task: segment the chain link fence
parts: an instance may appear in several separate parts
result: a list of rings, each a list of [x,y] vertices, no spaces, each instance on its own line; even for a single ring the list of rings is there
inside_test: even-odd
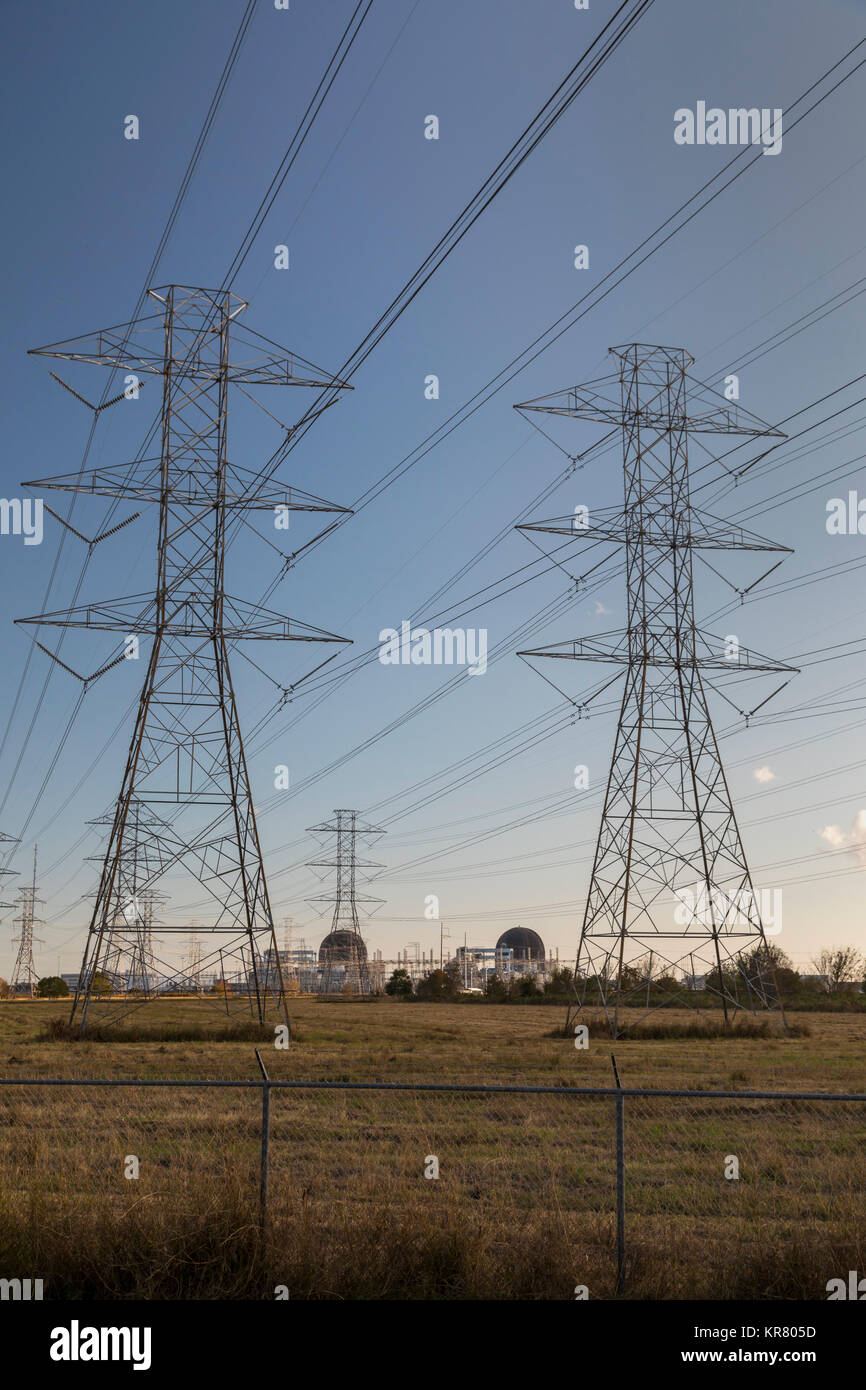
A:
[[[172,1232],[199,1247],[212,1231],[211,1274],[239,1231],[255,1259],[276,1244],[280,1257],[268,1266],[308,1294],[339,1279],[336,1296],[407,1296],[400,1280],[430,1297],[423,1264],[432,1243],[455,1288],[503,1296],[740,1297],[778,1283],[781,1296],[825,1297],[825,1281],[854,1267],[866,1271],[866,1095],[271,1081],[263,1068],[260,1080],[0,1080],[0,1264],[30,1256],[57,1259],[63,1240],[81,1251],[99,1231],[101,1261],[119,1231],[133,1232],[120,1263],[128,1266],[124,1289],[135,1286],[134,1250],[168,1249]]]

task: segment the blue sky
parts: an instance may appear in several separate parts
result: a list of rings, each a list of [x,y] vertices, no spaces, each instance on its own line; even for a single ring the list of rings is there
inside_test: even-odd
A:
[[[659,0],[449,258],[354,379],[354,390],[310,432],[282,471],[298,486],[349,505],[561,314],[729,159],[730,149],[674,144],[674,110],[695,105],[785,107],[866,34],[866,5],[848,0],[736,0],[724,7]],[[697,376],[715,386],[750,349],[866,275],[862,69],[647,263],[473,417],[291,574],[270,605],[370,648],[383,628],[427,611],[424,603],[562,471],[564,458],[511,405],[600,375],[609,345],[639,340],[687,347]],[[304,829],[344,805],[388,826],[373,856],[389,867],[371,891],[387,900],[366,934],[388,956],[411,941],[438,947],[438,927],[423,919],[425,899],[435,893],[453,941],[491,944],[505,927],[531,922],[565,956],[573,956],[614,725],[609,715],[578,722],[495,768],[480,749],[554,709],[560,697],[516,656],[507,656],[330,773],[321,772],[451,679],[447,668],[367,666],[320,702],[301,696],[247,748],[276,916],[314,945],[326,929],[305,900],[323,889],[302,864],[317,848]],[[19,495],[20,480],[77,470],[91,419],[26,349],[129,318],[244,7],[221,0],[206,6],[29,5],[5,1],[0,18],[12,64],[1,94],[5,131],[4,497]],[[615,8],[596,0],[582,13],[565,0],[377,1],[236,283],[250,326],[333,370],[353,349]],[[778,452],[779,469],[744,481],[713,506],[795,549],[767,583],[787,585],[707,624],[786,661],[847,641],[855,654],[811,665],[749,727],[721,702],[713,706],[749,859],[758,885],[784,889],[782,945],[802,967],[819,946],[849,940],[864,950],[859,814],[866,805],[862,724],[864,536],[828,536],[826,501],[865,486],[858,408]],[[34,837],[39,840],[43,970],[78,968],[102,829],[88,824],[108,809],[119,785],[139,671],[129,662],[91,688],[61,749],[57,748],[79,690],[70,676],[35,653],[0,763],[1,829],[23,841],[10,866],[26,872]],[[219,285],[353,6],[294,0],[288,13],[261,2],[155,282]],[[856,298],[739,371],[742,406],[772,423],[855,378],[862,368],[862,300]],[[30,640],[13,618],[71,604],[85,550],[70,536],[58,557],[59,527],[49,517],[41,547],[0,536],[4,597],[2,726],[6,728]],[[154,519],[146,517],[96,549],[79,600],[147,591],[154,579]],[[622,577],[569,605],[516,649],[621,626],[625,609]],[[555,569],[463,620],[487,628],[491,649],[568,589]],[[614,450],[566,481],[537,514],[548,516],[620,502],[622,469]],[[130,459],[159,405],[152,386],[133,409],[104,414],[89,465]],[[434,605],[443,611],[536,557],[527,539],[512,531]],[[275,447],[275,427],[241,402],[230,424],[231,456],[253,468]],[[228,587],[256,599],[274,575],[274,553],[250,539],[231,551]],[[274,689],[241,662],[234,663],[243,722],[250,730],[274,700]],[[271,647],[251,653],[285,685],[310,667],[309,651]],[[81,672],[99,666],[106,635],[67,634],[63,658]],[[200,888],[178,882],[165,914],[178,923],[207,916]],[[734,596],[709,571],[698,569],[698,618],[716,612]],[[64,377],[92,401],[104,386],[101,368],[71,366]],[[279,418],[294,419],[306,403],[284,391],[264,400]],[[856,388],[791,423],[792,432],[865,394]],[[94,536],[105,506],[79,498],[75,523]],[[599,437],[595,426],[573,422],[567,448],[577,453]],[[273,767],[281,762],[305,789],[274,796]],[[9,911],[0,928],[0,975],[12,966]],[[449,793],[407,814],[451,766]],[[735,556],[723,568],[742,586],[759,572]],[[794,580],[845,561],[852,566],[794,589]],[[590,792],[572,792],[575,764],[590,767]],[[292,268],[275,271],[273,247],[288,244]],[[126,114],[140,116],[141,139],[123,140]],[[574,270],[575,244],[590,246],[589,270]],[[440,117],[439,141],[423,139],[427,114]],[[427,375],[440,377],[439,400],[424,399]]]

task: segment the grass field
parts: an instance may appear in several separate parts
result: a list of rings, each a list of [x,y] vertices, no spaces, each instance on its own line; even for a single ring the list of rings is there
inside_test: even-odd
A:
[[[274,1078],[365,1080],[431,1080],[597,1086],[612,1083],[610,1052],[615,1051],[624,1086],[646,1086],[841,1091],[866,1089],[866,1014],[813,1014],[793,1016],[810,1029],[809,1037],[750,1039],[697,1039],[594,1041],[587,1051],[576,1051],[570,1039],[552,1035],[562,1023],[565,1010],[551,1007],[401,1003],[387,999],[371,1003],[327,1003],[301,998],[290,1003],[293,1043],[289,1052],[268,1049],[268,1067]],[[85,1042],[72,1045],[44,1040],[49,1019],[68,1018],[69,1005],[52,1001],[0,1003],[0,1075],[19,1076],[258,1077],[252,1042],[219,1041],[229,1022],[210,1002],[189,1000],[145,1005],[130,1016],[130,1026],[165,1033],[184,1028],[212,1031],[214,1042],[122,1042],[122,1024],[117,1043]],[[686,1011],[665,1010],[665,1021],[690,1022],[694,1016]]]
[[[269,1298],[283,1284],[294,1298],[571,1298],[580,1284],[595,1298],[615,1295],[615,1102],[609,1097],[276,1090],[272,1094],[268,1226],[259,1223],[261,1094],[255,1089],[51,1088],[0,1087],[0,1276],[44,1277],[52,1297]],[[148,1005],[133,1016],[135,1028],[205,1034],[202,1041],[51,1041],[44,1036],[50,1019],[66,1017],[68,1005],[38,1002],[0,1004],[0,1074],[7,1077],[260,1078],[253,1047],[259,1045],[272,1079],[611,1086],[613,1050],[624,1087],[689,1088],[688,1099],[627,1098],[625,1129],[628,1298],[824,1298],[827,1279],[866,1267],[866,1104],[712,1099],[701,1091],[865,1091],[866,1015],[810,1014],[807,1037],[592,1041],[585,1052],[557,1033],[561,1011],[540,1007],[292,1001],[292,1048],[218,1039],[227,1022],[208,1004],[192,1000]],[[723,1176],[730,1155],[740,1164],[736,1181]],[[123,1177],[130,1155],[139,1160],[138,1178]],[[424,1178],[432,1156],[439,1162],[439,1178]]]

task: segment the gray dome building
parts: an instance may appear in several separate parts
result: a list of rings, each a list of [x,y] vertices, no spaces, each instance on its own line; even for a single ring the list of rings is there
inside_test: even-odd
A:
[[[329,933],[321,942],[318,955],[319,963],[332,963],[366,961],[367,957],[367,951],[363,941],[358,934],[350,930],[336,930]]]
[[[513,953],[514,964],[525,966],[531,965],[543,969],[545,964],[546,952],[542,939],[534,930],[520,926],[506,931],[501,935],[496,944],[496,951],[510,949]]]

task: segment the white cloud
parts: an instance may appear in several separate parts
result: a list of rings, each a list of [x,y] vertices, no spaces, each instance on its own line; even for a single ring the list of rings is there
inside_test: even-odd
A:
[[[756,780],[762,783],[766,783],[775,780],[776,775],[768,766],[764,765],[756,769],[753,774]]]
[[[834,848],[850,848],[855,851],[862,864],[866,865],[866,809],[861,809],[857,814],[852,822],[850,832],[845,832],[837,825],[826,826],[819,832],[821,837]]]
[[[820,832],[821,837],[835,848],[839,848],[847,844],[848,838],[838,825],[830,825],[823,828]]]
[[[852,824],[851,840],[861,862],[866,865],[866,810],[860,809]]]

